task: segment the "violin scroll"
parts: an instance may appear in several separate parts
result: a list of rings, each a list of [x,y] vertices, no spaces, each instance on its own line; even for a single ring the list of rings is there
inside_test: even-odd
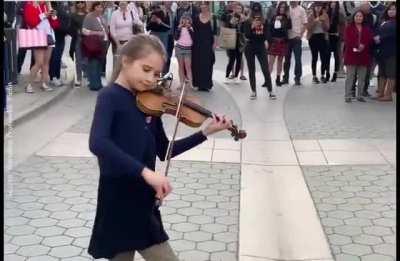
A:
[[[229,130],[230,132],[231,130],[231,135],[234,139],[236,141],[240,140],[238,139],[242,139],[246,138],[247,134],[245,130],[240,130],[236,125],[232,125],[231,129],[230,127]]]

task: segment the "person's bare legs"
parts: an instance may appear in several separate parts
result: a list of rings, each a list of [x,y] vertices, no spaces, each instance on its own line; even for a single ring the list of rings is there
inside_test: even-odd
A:
[[[133,251],[126,251],[128,252],[123,252],[118,254],[114,257],[111,259],[109,260],[112,261],[133,261],[134,259],[135,252]]]
[[[34,57],[35,61],[34,65],[31,67],[30,74],[29,83],[32,85],[34,82],[37,75],[37,74],[42,67],[44,62],[45,50],[41,49],[34,49],[33,52]]]
[[[283,58],[285,57],[281,56],[278,56],[277,61],[277,76],[280,76],[283,68]]]
[[[185,80],[185,62],[184,58],[178,58],[179,74],[180,83],[180,87],[179,87],[180,89],[183,85]]]
[[[49,73],[49,67],[51,56],[52,51],[53,49],[52,47],[48,47],[45,51],[44,54],[44,58],[42,66],[42,82],[46,84],[48,84],[49,80],[50,80]]]
[[[276,56],[270,55],[269,54],[268,61],[269,61],[268,68],[271,75],[273,71],[273,68],[275,61]]]

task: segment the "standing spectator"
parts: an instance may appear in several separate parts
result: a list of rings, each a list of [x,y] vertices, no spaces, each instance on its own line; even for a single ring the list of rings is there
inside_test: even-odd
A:
[[[62,2],[52,1],[51,5],[54,10],[56,10],[60,23],[60,26],[54,30],[55,34],[55,46],[51,56],[50,63],[49,76],[50,74],[50,80],[53,86],[59,87],[65,84],[61,81],[61,68],[62,58],[65,46],[65,38],[67,34],[69,34],[70,29],[71,25],[71,19],[70,8],[68,2]]]
[[[265,16],[268,23],[269,24],[271,25],[272,24],[271,22],[273,18],[276,14],[277,11],[278,1],[270,1],[271,5],[267,8]]]
[[[211,13],[209,7],[209,2],[202,2],[200,6],[200,12],[198,16],[194,16],[193,23],[194,32],[193,36],[192,57],[193,86],[198,88],[199,91],[204,91],[208,92],[213,86],[212,76],[213,72],[213,66],[215,62],[215,55],[214,51],[216,46],[216,39],[217,25],[216,16]]]
[[[168,32],[170,29],[170,23],[169,18],[166,14],[163,9],[160,5],[155,5],[148,18],[146,29],[151,32],[149,33],[156,36],[161,40],[165,49],[167,50],[168,44]]]
[[[364,15],[362,11],[356,11],[353,17],[353,21],[346,27],[344,36],[345,46],[344,62],[346,66],[347,75],[345,85],[345,102],[351,102],[351,89],[356,73],[358,76],[358,83],[357,100],[361,102],[366,102],[362,95],[366,72],[371,63],[371,46],[373,42],[373,33],[369,27],[363,24],[364,20]]]
[[[302,38],[304,34],[306,28],[307,22],[307,15],[305,9],[300,5],[298,1],[291,1],[290,4],[289,16],[291,20],[292,24],[292,28],[288,32],[288,49],[287,54],[285,58],[284,65],[284,74],[282,84],[289,84],[289,75],[291,60],[292,53],[294,53],[295,63],[294,73],[295,75],[294,82],[295,80],[295,85],[301,85],[302,67],[302,59],[301,61],[302,53]]]
[[[102,6],[104,7],[103,16],[108,33],[109,41],[107,42],[106,51],[106,55],[107,55],[110,45],[111,45],[112,53],[116,54],[117,49],[117,45],[109,33],[110,31],[111,18],[114,11],[117,10],[118,6],[117,6],[116,2],[110,1],[105,1],[104,5]],[[105,56],[102,62],[102,69],[101,76],[105,79],[106,75],[107,60]]]
[[[362,11],[364,15],[364,24],[368,26],[375,36],[377,29],[378,22],[379,20],[377,16],[371,12],[371,7],[369,3],[367,2],[363,2],[360,7],[360,11]],[[373,43],[370,49],[371,55],[372,60],[371,61],[370,67],[367,68],[367,71],[365,76],[364,83],[363,91],[362,95],[366,97],[370,97],[368,90],[373,72],[374,69],[376,65],[376,61],[378,53],[377,52],[377,47],[375,43]],[[356,84],[356,83],[359,79],[358,75],[356,75],[356,76],[353,83],[352,90],[353,96],[355,96]]]
[[[307,37],[311,51],[312,59],[312,67],[313,83],[320,83],[316,73],[316,67],[319,55],[321,62],[321,80],[324,84],[327,82],[326,75],[327,71],[328,41],[328,37],[327,32],[329,29],[329,18],[326,12],[323,8],[323,4],[319,2],[314,2],[310,14],[308,18],[307,29]]]
[[[226,68],[226,83],[230,83],[232,81],[237,82],[240,70],[242,66],[242,61],[244,46],[245,45],[244,38],[242,34],[242,25],[246,18],[243,13],[243,7],[240,3],[236,3],[234,12],[227,15],[226,21],[225,23],[225,27],[236,29],[236,45],[235,49],[227,50],[227,54],[229,58],[229,61]],[[232,71],[233,73],[232,78],[230,75]],[[235,65],[235,71],[233,69]]]
[[[83,22],[87,14],[86,9],[86,3],[83,1],[75,2],[75,12],[71,14],[71,31],[72,37],[70,49],[70,57],[75,61],[76,78],[74,79],[74,83],[75,87],[80,87],[83,78],[83,74],[87,75],[86,74],[86,63],[82,53],[82,30]]]
[[[270,74],[268,68],[268,61],[267,52],[269,36],[268,22],[263,18],[262,14],[261,5],[258,3],[253,3],[250,18],[244,23],[243,28],[244,34],[248,41],[245,49],[245,53],[249,74],[250,85],[252,92],[249,99],[256,99],[257,97],[256,87],[255,66],[255,58],[257,57],[263,74],[270,99],[276,99],[276,97],[272,91],[272,86]]]
[[[86,16],[83,22],[83,27],[82,32],[84,36],[82,40],[84,46],[90,44],[90,45],[101,46],[102,48],[101,52],[94,54],[90,53],[83,47],[83,51],[88,60],[87,70],[86,72],[88,77],[89,83],[89,89],[95,91],[99,90],[103,87],[102,85],[101,76],[103,63],[105,59],[109,39],[108,38],[108,30],[103,15],[104,8],[101,2],[92,2],[91,8],[91,12]]]
[[[109,26],[110,30],[110,35],[113,40],[113,67],[114,69],[117,56],[117,52],[121,47],[125,43],[130,40],[133,36],[133,25],[138,22],[134,20],[135,18],[132,11],[128,10],[128,3],[125,1],[119,1],[119,8],[112,13],[110,24]]]
[[[181,21],[175,33],[175,39],[177,42],[175,46],[175,54],[177,58],[179,67],[180,88],[182,88],[185,82],[188,82],[192,87],[192,80],[191,57],[191,50],[193,43],[193,34],[192,19],[188,14],[184,14],[181,18]]]
[[[334,57],[334,71],[331,81],[335,83],[340,67],[340,58],[339,54],[340,50],[340,42],[343,38],[343,34],[345,26],[345,20],[344,15],[340,12],[339,7],[339,3],[335,1],[329,2],[328,11],[328,15],[330,23],[329,30],[328,29],[329,37],[329,52],[327,60],[328,64],[327,65],[327,79],[329,82],[330,74],[330,59],[332,52]]]
[[[283,62],[283,58],[287,55],[288,43],[288,30],[292,28],[292,23],[290,18],[288,17],[289,7],[286,2],[280,2],[277,8],[276,13],[271,19],[270,28],[269,26],[270,31],[271,43],[268,50],[269,58],[269,71],[271,75],[275,61],[277,57],[277,67],[276,86],[280,86],[282,85],[280,76],[282,71]]]
[[[165,4],[166,14],[168,17],[170,29],[169,29],[168,33],[167,48],[166,47],[167,54],[167,58],[166,65],[163,72],[164,74],[168,72],[169,72],[170,68],[171,59],[174,47],[174,37],[176,28],[174,27],[175,13],[172,9],[172,2],[166,0]]]
[[[52,50],[54,46],[55,40],[55,36],[54,29],[59,27],[60,23],[57,17],[56,11],[52,9],[43,1],[30,1],[25,4],[24,9],[24,19],[26,24],[28,28],[35,28],[43,31],[47,34],[48,40],[48,46],[46,47],[34,48],[33,51],[35,62],[31,69],[29,83],[26,87],[25,91],[28,93],[34,93],[32,85],[40,69],[41,73],[41,89],[44,91],[52,91],[53,89],[48,86],[49,80],[49,66]]]
[[[374,38],[379,45],[379,77],[378,84],[377,97],[379,101],[392,101],[392,93],[395,87],[396,73],[396,49],[397,45],[396,32],[396,3],[391,3],[386,9],[383,14],[382,18],[383,22],[379,27],[377,36]]]

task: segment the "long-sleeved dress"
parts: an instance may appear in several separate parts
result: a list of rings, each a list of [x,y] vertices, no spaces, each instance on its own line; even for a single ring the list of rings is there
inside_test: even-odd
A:
[[[216,19],[213,15],[210,20],[206,23],[201,22],[199,16],[193,17],[193,30],[194,28],[192,51],[192,64],[193,86],[199,87],[199,90],[210,90],[213,86],[212,76],[213,70],[213,66],[215,62],[215,55],[213,47],[214,41],[214,35],[216,35]]]
[[[110,87],[102,89],[99,93],[90,134],[89,145],[91,152],[97,156],[100,172],[97,208],[96,215],[88,252],[95,258],[111,258],[121,252],[141,250],[169,239],[163,227],[159,209],[154,207],[155,199],[155,192],[151,186],[147,184],[141,174],[144,167],[154,170],[157,155],[162,161],[165,157],[168,141],[160,118],[147,116],[137,108],[135,100],[136,95],[118,84],[114,84]],[[188,137],[175,142],[172,156],[177,155],[203,142],[207,139],[200,131]]]

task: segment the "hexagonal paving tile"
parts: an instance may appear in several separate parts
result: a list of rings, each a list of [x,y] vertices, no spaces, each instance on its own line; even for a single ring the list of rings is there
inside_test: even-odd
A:
[[[66,219],[70,219],[75,218],[78,214],[79,213],[75,212],[69,210],[67,211],[59,211],[52,213],[50,217],[56,219],[62,220]]]
[[[21,246],[32,245],[39,244],[42,240],[43,238],[39,236],[35,235],[28,235],[24,236],[15,236],[12,240],[11,242],[16,245]]]
[[[22,256],[31,257],[45,255],[50,251],[50,248],[42,245],[31,245],[29,246],[24,246],[18,249],[17,254],[21,255]]]
[[[31,226],[26,225],[22,225],[20,226],[13,226],[6,230],[6,233],[10,235],[16,236],[23,235],[28,235],[32,234],[35,230],[35,228]]]
[[[213,241],[205,241],[207,242],[202,242],[197,244],[197,248],[200,250],[202,250],[208,252],[213,252],[222,251],[226,250],[226,244],[224,243]]]
[[[393,233],[390,228],[378,226],[373,226],[369,227],[364,227],[363,230],[366,234],[380,236],[389,235],[393,234]]]
[[[373,223],[376,225],[387,227],[397,226],[396,225],[396,221],[395,219],[387,218],[381,218],[373,220]]]
[[[88,248],[90,240],[90,239],[89,235],[88,237],[84,237],[76,238],[72,244],[72,245],[80,247],[85,249]]]
[[[60,235],[64,233],[65,229],[64,228],[56,227],[58,226],[54,226],[52,227],[43,227],[36,230],[35,234],[46,237]]]
[[[45,227],[54,226],[58,221],[58,220],[50,218],[42,218],[38,219],[33,219],[30,223],[31,226],[38,227]]]
[[[379,261],[377,260],[382,261],[396,261],[393,258],[388,256],[376,254],[370,254],[372,255],[368,255],[361,257],[361,261]]]
[[[369,219],[359,218],[349,218],[344,220],[345,224],[349,225],[360,226],[368,226],[372,225],[372,223]]]
[[[174,240],[169,242],[171,246],[174,251],[178,251],[178,252],[187,250],[191,250],[195,249],[195,243],[187,240]]]
[[[345,225],[341,226],[334,227],[334,231],[339,234],[344,235],[353,236],[358,235],[362,233],[361,228],[357,226]]]
[[[203,210],[195,208],[189,207],[191,208],[182,208],[177,210],[178,214],[184,215],[187,216],[201,215],[203,212]]]
[[[347,236],[340,235],[336,234],[333,234],[328,236],[329,242],[334,245],[338,245],[340,246],[344,245],[349,244],[352,242],[351,237]]]
[[[90,236],[92,231],[90,228],[84,227],[78,227],[76,228],[72,228],[68,229],[65,233],[65,235],[68,235],[74,237],[81,237]]]
[[[219,252],[213,253],[212,252],[210,261],[236,261],[237,259],[236,254],[232,252],[228,252],[224,251],[226,252]]]
[[[184,239],[189,240],[195,242],[201,242],[209,240],[211,240],[212,236],[212,234],[210,233],[199,231],[195,231],[193,232],[185,233],[184,235]]]
[[[59,236],[48,237],[44,239],[46,240],[43,240],[42,244],[48,246],[52,247],[68,245],[74,240],[72,239],[74,238],[63,235],[61,235]]]
[[[213,217],[217,217],[226,216],[230,213],[227,210],[215,208],[213,209],[208,209],[204,210],[204,215],[210,216]]]
[[[50,256],[44,255],[42,256],[38,256],[32,257],[27,259],[27,261],[58,261],[58,259]]]
[[[163,216],[163,221],[166,222],[175,224],[176,223],[180,223],[185,222],[187,221],[187,217],[183,215],[177,214],[170,214],[172,215],[167,215]]]
[[[377,245],[373,246],[374,252],[376,253],[385,255],[395,257],[396,255],[396,248],[394,244],[379,244],[381,245]]]
[[[177,231],[180,232],[190,232],[199,230],[199,225],[190,223],[177,223],[179,224],[174,224],[172,227],[172,229]]]
[[[8,254],[4,255],[4,260],[11,261],[25,261],[25,258],[18,255],[12,254]]]
[[[205,224],[212,223],[214,220],[214,218],[207,216],[201,215],[203,216],[193,216],[189,217],[188,221],[191,223],[200,224]]]
[[[22,217],[13,217],[11,218],[7,218],[4,220],[4,224],[8,226],[15,226],[24,225],[28,223],[29,221],[29,219]]]
[[[61,247],[56,247],[52,248],[49,254],[50,255],[56,257],[63,258],[77,256],[82,252],[82,248],[77,247],[73,246],[59,246]]]
[[[190,251],[184,251],[179,254],[179,258],[184,261],[186,260],[195,261],[208,261],[209,259],[209,253],[197,250],[192,250]]]
[[[343,221],[343,220],[336,218],[322,218],[321,221],[322,225],[329,227],[334,227],[339,226],[344,224]],[[328,214],[329,216],[329,213]]]
[[[228,243],[236,242],[238,241],[238,237],[237,233],[227,232],[222,232],[224,233],[219,233],[214,235],[214,239],[221,242]]]
[[[205,225],[201,225],[201,230],[204,231],[212,233],[218,233],[227,231],[227,229],[228,229],[226,225],[218,224],[203,224]]]

